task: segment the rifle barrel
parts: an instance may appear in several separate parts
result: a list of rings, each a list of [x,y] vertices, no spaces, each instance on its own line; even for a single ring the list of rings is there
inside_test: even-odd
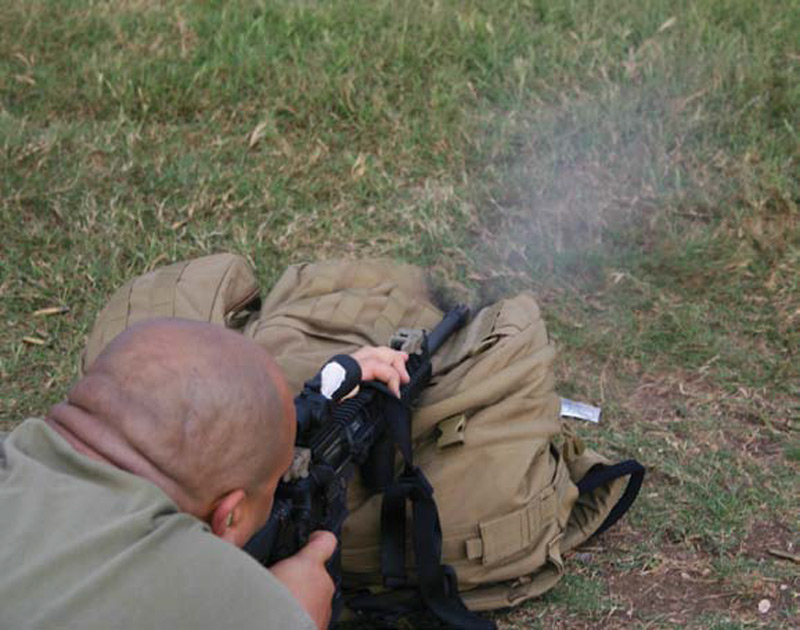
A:
[[[450,336],[454,332],[463,326],[466,322],[470,314],[469,308],[464,305],[458,305],[447,312],[443,318],[431,332],[427,335],[428,350],[430,355],[435,354],[441,346]]]

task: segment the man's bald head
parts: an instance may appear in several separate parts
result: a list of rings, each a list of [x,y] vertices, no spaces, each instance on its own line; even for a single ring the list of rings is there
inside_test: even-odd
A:
[[[204,518],[215,499],[237,488],[252,491],[276,480],[290,462],[295,428],[292,399],[279,368],[263,349],[240,335],[214,325],[175,319],[161,319],[135,325],[121,334],[102,352],[63,402],[52,409],[48,420],[77,448],[156,483],[184,510]]]

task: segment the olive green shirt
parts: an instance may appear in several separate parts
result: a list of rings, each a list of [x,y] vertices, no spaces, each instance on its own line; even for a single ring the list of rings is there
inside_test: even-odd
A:
[[[102,630],[125,629],[137,630],[314,629],[315,625],[286,588],[268,571],[242,551],[213,535],[207,525],[183,512],[159,488],[144,479],[79,454],[40,419],[29,419],[0,441],[0,628],[5,630],[44,629]]]

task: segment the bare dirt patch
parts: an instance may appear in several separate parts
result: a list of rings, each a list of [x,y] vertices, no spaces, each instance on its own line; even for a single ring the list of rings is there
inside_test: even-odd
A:
[[[702,367],[697,374],[678,370],[672,373],[643,375],[638,386],[627,399],[626,406],[634,416],[642,421],[661,424],[688,417],[697,409],[701,407],[706,411],[713,410],[725,396],[724,392],[704,379]]]
[[[609,596],[616,606],[599,627],[611,629],[631,624],[641,627],[700,627],[704,618],[726,618],[756,627],[796,628],[784,622],[795,614],[800,588],[800,575],[790,578],[770,577],[756,566],[731,573],[720,572],[712,556],[690,545],[664,543],[642,568],[626,571],[616,571],[612,565],[604,571]],[[795,558],[800,550],[800,541],[792,527],[775,520],[756,523],[742,543],[738,553],[757,561],[786,563],[787,568],[793,565],[793,559],[773,555],[770,550],[782,552]],[[644,540],[644,533],[623,525],[597,539],[606,547],[619,551],[634,548]]]
[[[710,556],[684,543],[664,543],[641,567],[631,570],[621,569],[613,558],[603,571],[609,596],[615,605],[599,627],[608,628],[624,627],[634,622],[645,623],[648,628],[651,623],[686,624],[706,615],[730,613],[752,607],[752,597],[719,576],[715,570]],[[633,528],[625,521],[596,540],[600,551],[613,550],[618,555],[642,547],[648,537],[648,533]]]
[[[619,614],[631,619],[645,621],[658,618],[670,623],[682,624],[707,614],[744,608],[743,600],[749,599],[732,590],[731,586],[711,576],[711,570],[706,559],[681,549],[664,548],[658,559],[659,563],[655,568],[608,576],[608,587],[611,595],[622,606]]]
[[[779,464],[784,457],[784,447],[774,434],[769,434],[767,429],[760,428],[749,425],[735,424],[723,430],[722,434],[729,448],[738,454],[741,459],[756,463],[765,468]]]
[[[663,378],[653,378],[649,379],[643,379],[641,384],[636,389],[625,405],[631,410],[633,416],[644,422],[651,422],[660,424],[675,419],[678,406],[681,401],[678,398],[674,385],[668,382]]]
[[[800,531],[774,519],[773,521],[761,521],[754,524],[746,538],[742,541],[741,552],[755,559],[761,559],[769,557],[779,558],[789,562],[793,562],[788,556],[800,557]],[[800,564],[797,569],[800,573]]]

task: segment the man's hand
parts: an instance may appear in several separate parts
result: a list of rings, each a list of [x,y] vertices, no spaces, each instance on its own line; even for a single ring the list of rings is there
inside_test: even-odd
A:
[[[365,346],[350,356],[359,363],[362,373],[362,381],[377,380],[384,382],[395,395],[400,396],[400,385],[409,382],[410,378],[406,368],[406,362],[409,356],[406,352],[394,350],[386,346],[378,347]]]
[[[275,577],[285,585],[321,630],[325,630],[330,622],[332,600],[335,590],[334,584],[324,565],[336,550],[337,538],[329,531],[316,531],[311,534],[307,545],[296,554],[272,565],[269,569]]]

